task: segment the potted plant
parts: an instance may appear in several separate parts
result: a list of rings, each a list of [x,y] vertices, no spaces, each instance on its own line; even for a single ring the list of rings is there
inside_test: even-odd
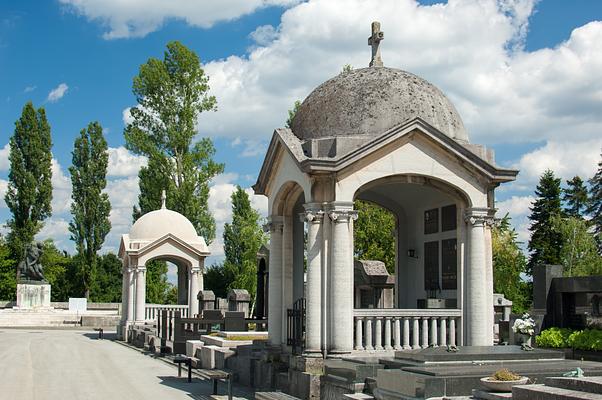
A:
[[[493,392],[511,392],[514,385],[523,385],[528,383],[528,377],[523,377],[512,372],[507,369],[501,369],[496,371],[492,376],[481,378],[481,382],[484,387],[489,390]]]
[[[513,332],[517,335],[520,344],[525,344],[531,346],[532,337],[534,333],[535,323],[528,313],[526,313],[520,318],[516,319],[512,327]]]

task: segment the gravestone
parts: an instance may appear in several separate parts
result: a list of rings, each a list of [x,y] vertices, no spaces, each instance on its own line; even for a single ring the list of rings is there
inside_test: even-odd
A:
[[[249,317],[249,312],[250,296],[247,290],[243,289],[231,289],[228,294],[228,311],[239,311],[244,313],[244,317],[247,318]]]
[[[354,280],[355,308],[394,308],[394,298],[395,274],[389,274],[383,262],[371,260],[356,260],[354,263]]]
[[[199,311],[202,315],[204,311],[209,310],[215,310],[215,303],[216,297],[213,291],[209,290],[203,290],[198,293],[197,298],[199,302]]]

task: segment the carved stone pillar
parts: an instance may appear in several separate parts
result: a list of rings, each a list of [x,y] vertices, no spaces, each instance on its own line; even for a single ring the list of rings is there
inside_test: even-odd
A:
[[[202,276],[201,269],[197,267],[192,267],[189,273],[189,295],[188,304],[189,318],[194,318],[199,312],[199,302],[197,296],[200,290],[200,280],[199,276]]]
[[[272,216],[266,227],[270,230],[270,264],[268,278],[268,335],[270,343],[274,345],[280,345],[282,342],[282,265],[282,245],[283,223],[282,217]]]
[[[324,212],[315,204],[305,204],[306,213],[302,214],[302,218],[307,222],[307,241],[306,302],[306,353],[309,355],[320,355],[322,351],[322,314],[323,310],[322,293],[322,225]]]
[[[135,284],[134,267],[128,267],[127,270],[128,294],[127,297],[127,322],[133,322],[135,317],[134,312],[135,314]]]
[[[331,270],[329,276],[331,315],[330,321],[331,353],[346,353],[353,350],[353,267],[352,261],[353,257],[352,239],[353,241],[352,221],[357,218],[357,212],[352,210],[352,204],[343,206],[336,205],[328,213],[333,225],[332,236]]]
[[[469,249],[466,274],[467,274],[465,289],[466,307],[464,311],[467,331],[464,336],[467,345],[476,346],[493,346],[493,329],[490,323],[491,319],[489,314],[493,313],[492,292],[493,288],[492,275],[487,270],[492,263],[486,259],[491,252],[486,249],[486,231],[493,222],[494,210],[487,208],[471,208],[466,211],[465,216]]]
[[[146,284],[146,270],[145,266],[136,266],[136,295],[135,318],[137,323],[145,322],[145,306]]]

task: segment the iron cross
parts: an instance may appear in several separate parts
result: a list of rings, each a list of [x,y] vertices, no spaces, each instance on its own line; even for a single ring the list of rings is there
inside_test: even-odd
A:
[[[380,43],[384,38],[384,33],[380,29],[380,22],[374,21],[376,22],[372,22],[372,35],[368,39],[368,43],[372,48],[372,57],[371,61],[369,65],[371,67],[375,66],[382,67],[383,65],[380,52]]]

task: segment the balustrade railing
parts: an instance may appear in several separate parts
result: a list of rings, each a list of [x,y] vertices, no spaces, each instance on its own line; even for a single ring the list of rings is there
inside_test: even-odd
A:
[[[145,321],[152,321],[156,320],[159,314],[159,310],[176,311],[180,311],[183,318],[187,318],[189,309],[188,305],[172,305],[150,304],[146,304],[145,309]]]
[[[461,326],[461,310],[457,309],[354,309],[355,350],[389,350],[416,349],[437,346],[457,345],[458,331]]]

